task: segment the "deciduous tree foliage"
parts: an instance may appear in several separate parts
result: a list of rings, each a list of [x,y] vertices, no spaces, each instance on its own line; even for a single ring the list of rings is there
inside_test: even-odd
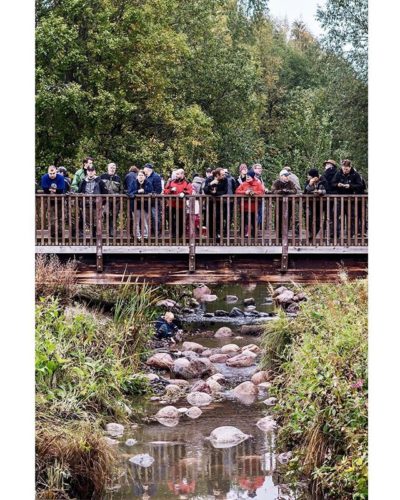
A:
[[[164,175],[175,165],[184,166],[191,174],[208,166],[223,166],[236,168],[239,163],[261,161],[266,167],[268,181],[272,179],[283,165],[290,163],[299,173],[322,162],[327,157],[350,157],[364,174],[367,163],[367,88],[354,67],[341,55],[325,51],[301,22],[294,23],[290,32],[269,18],[266,0],[67,0],[36,0],[36,113],[37,133],[36,150],[38,171],[52,163],[76,167],[86,155],[93,155],[100,170],[111,160],[118,163],[122,172],[132,165],[152,161]]]

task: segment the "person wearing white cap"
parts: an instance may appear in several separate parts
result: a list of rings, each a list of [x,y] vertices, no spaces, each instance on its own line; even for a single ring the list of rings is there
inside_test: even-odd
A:
[[[284,169],[279,172],[279,179],[275,180],[270,191],[274,194],[284,195],[295,194],[298,192],[294,184],[289,178],[290,174],[287,170]],[[282,199],[277,200],[279,215],[279,223],[276,229],[277,233],[277,238],[281,238],[282,234],[282,220],[283,212]],[[288,211],[288,216],[289,224],[291,220],[292,206],[289,202]]]

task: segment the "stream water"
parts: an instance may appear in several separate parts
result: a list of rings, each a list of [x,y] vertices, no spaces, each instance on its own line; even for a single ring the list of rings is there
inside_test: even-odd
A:
[[[246,499],[251,498],[267,500],[306,498],[298,496],[281,482],[281,478],[276,470],[275,434],[261,431],[255,423],[268,414],[268,408],[262,401],[268,397],[268,388],[260,388],[258,396],[252,404],[244,404],[233,398],[231,390],[241,382],[249,380],[257,369],[257,365],[241,368],[228,367],[225,363],[214,363],[216,370],[226,378],[224,392],[209,405],[201,408],[204,413],[195,420],[183,416],[175,427],[166,427],[157,422],[148,424],[142,423],[126,429],[116,445],[120,458],[120,478],[106,495],[105,500],[156,499],[195,499],[199,500],[224,499]],[[262,310],[261,304],[269,294],[267,288],[261,286],[248,289],[237,285],[216,288],[211,291],[219,296],[218,301],[206,304],[205,311],[211,311],[226,308],[223,297],[227,294],[239,296],[238,306],[247,297],[255,297],[258,312]],[[238,445],[227,448],[215,448],[207,438],[214,429],[221,426],[234,426],[250,437]],[[219,348],[226,344],[234,343],[241,347],[245,345],[258,343],[259,338],[247,336],[224,338],[204,337],[200,331],[188,339],[209,348]],[[143,467],[129,463],[129,458],[139,454],[148,454],[155,459],[151,466]],[[158,401],[146,404],[145,410],[148,415],[154,415],[162,406]],[[173,404],[176,408],[191,407],[184,398]],[[235,335],[243,322],[239,322],[235,331],[235,324],[230,325]],[[126,439],[134,439],[136,443],[132,446],[125,445]],[[272,312],[272,305],[264,305],[264,312]],[[186,331],[188,324],[183,322]]]

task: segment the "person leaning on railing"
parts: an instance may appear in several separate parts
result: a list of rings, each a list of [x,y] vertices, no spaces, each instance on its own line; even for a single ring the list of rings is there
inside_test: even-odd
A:
[[[81,183],[87,174],[87,167],[93,165],[93,161],[94,161],[92,157],[87,157],[83,159],[81,168],[77,170],[73,178],[71,185],[71,191],[75,193],[79,191],[79,188]]]
[[[338,195],[353,195],[358,194],[363,187],[362,179],[359,173],[353,168],[350,160],[346,159],[341,161],[341,169],[336,174],[332,181],[332,185]],[[353,237],[355,230],[355,204],[353,200],[350,204],[350,210],[347,202],[341,203],[338,204],[337,212],[338,222],[338,235],[341,233],[342,226],[348,228],[350,218],[350,232]],[[342,217],[342,212],[343,214],[343,220]]]
[[[255,179],[255,172],[251,170],[246,173],[246,181],[239,185],[236,190],[236,194],[246,195],[252,199],[244,200],[243,206],[243,210],[245,214],[250,214],[250,227],[248,227],[248,221],[249,217],[245,215],[244,218],[246,238],[249,234],[254,238],[256,225],[258,222],[258,210],[256,210],[256,203],[253,196],[261,196],[265,194],[265,189],[259,180]]]
[[[289,180],[290,173],[286,170],[282,170],[279,174],[279,179],[275,180],[271,187],[271,191],[273,194],[284,195],[297,194],[297,189],[293,182]],[[282,199],[278,199],[279,223],[276,228],[278,238],[281,238],[282,234],[283,203]],[[291,221],[292,207],[290,203],[288,205],[288,217],[289,225]]]
[[[191,195],[193,192],[192,184],[185,179],[185,174],[183,169],[177,169],[175,172],[175,179],[170,179],[167,183],[164,188],[163,194],[168,195],[173,195],[179,198],[178,200],[172,199],[168,199],[167,206],[171,207],[171,212],[172,218],[170,222],[170,230],[174,239],[178,234],[178,237],[182,237],[185,229],[186,221],[185,203],[183,199],[186,195]]]
[[[151,194],[158,195],[162,193],[162,181],[161,176],[154,171],[154,166],[150,163],[146,163],[143,168],[145,174],[150,183],[151,189]],[[158,224],[158,233],[160,233],[161,227],[161,213],[160,206],[157,210],[156,206],[156,202],[151,202],[151,219],[154,235],[156,231],[156,220]]]
[[[63,175],[57,173],[56,167],[52,165],[48,167],[48,172],[42,176],[41,181],[41,186],[45,194],[54,195],[59,195],[64,193],[65,189],[65,181]],[[57,202],[55,198],[48,200],[47,210],[50,221],[49,229],[51,237],[54,237],[55,233],[56,220],[55,211],[55,206]],[[58,226],[58,236],[61,236],[62,233],[61,222]]]
[[[109,194],[118,195],[123,193],[123,187],[121,179],[116,173],[117,167],[116,163],[109,163],[107,166],[107,173],[102,174],[100,178],[104,183]],[[120,210],[120,200],[121,199],[117,198],[114,205],[114,200],[111,199],[108,205],[108,209],[109,231],[111,238],[114,234],[114,217],[117,223]],[[115,217],[114,214],[114,207],[115,205]]]
[[[149,237],[149,199],[142,199],[143,195],[149,195],[152,191],[151,183],[146,176],[143,170],[139,170],[136,179],[130,184],[130,188],[127,194],[130,199],[130,207],[137,237],[140,241],[142,237],[146,239]],[[135,197],[137,197],[135,204]]]
[[[228,193],[228,183],[225,177],[225,173],[223,168],[216,168],[213,172],[211,177],[207,178],[204,187],[204,194],[209,195],[210,197],[209,228],[208,227],[211,238],[214,238],[214,232],[216,239],[220,240],[223,227],[223,222],[226,218],[227,210],[226,205],[220,197]],[[221,205],[222,207],[222,221],[221,218]]]
[[[106,186],[101,178],[96,175],[96,167],[92,164],[86,168],[87,175],[81,182],[79,186],[78,193],[81,194],[91,195],[108,194]],[[80,236],[83,236],[83,232],[85,229],[86,222],[89,222],[89,228],[91,224],[93,237],[96,237],[96,223],[97,219],[96,214],[96,205],[95,198],[91,197],[84,200],[86,215],[86,221],[83,220],[83,210],[80,211],[79,222],[79,226]],[[90,218],[90,208],[92,208],[92,218]],[[102,200],[104,205],[106,200]]]
[[[326,194],[326,180],[320,177],[318,170],[313,168],[308,171],[307,181],[304,190],[304,194],[308,195],[312,195],[317,197],[315,205],[315,214],[314,211],[314,203],[309,203],[308,208],[306,215],[309,232],[308,236],[313,234],[314,221],[315,219],[315,223],[316,233],[320,230],[321,216],[321,212],[320,208],[322,203],[323,213],[323,217],[326,211],[321,197]]]

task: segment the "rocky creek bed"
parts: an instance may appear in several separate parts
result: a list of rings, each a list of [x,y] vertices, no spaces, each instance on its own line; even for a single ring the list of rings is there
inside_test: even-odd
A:
[[[243,499],[247,498],[270,499],[286,499],[305,498],[304,491],[300,493],[281,483],[279,468],[284,467],[291,455],[289,451],[277,455],[275,449],[275,433],[277,424],[269,412],[276,401],[269,393],[273,381],[271,372],[260,370],[258,366],[261,351],[258,336],[242,334],[242,328],[255,319],[251,316],[242,316],[233,328],[218,325],[212,330],[191,332],[185,336],[185,340],[175,346],[160,345],[146,361],[146,376],[153,387],[155,395],[145,403],[145,417],[141,423],[130,426],[108,424],[105,438],[110,445],[117,447],[119,454],[119,478],[108,491],[106,499],[127,500],[137,498],[150,498]],[[194,290],[193,307],[200,308],[200,304],[214,302],[203,298],[214,294],[206,287]],[[256,305],[252,296],[249,301],[242,297],[241,304],[245,308]],[[166,309],[177,310],[177,304],[172,302],[164,305]],[[194,313],[187,311],[182,316],[185,325],[186,318]],[[266,317],[271,318],[270,312],[265,311]]]

